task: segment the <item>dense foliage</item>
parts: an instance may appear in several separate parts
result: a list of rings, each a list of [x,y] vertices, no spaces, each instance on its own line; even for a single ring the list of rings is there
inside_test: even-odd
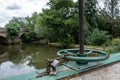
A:
[[[17,36],[19,35],[21,25],[19,23],[20,18],[17,18],[13,17],[13,19],[8,22],[10,23],[6,25],[7,27],[8,33],[9,31],[8,38],[13,39]]]
[[[109,44],[108,43],[109,46],[105,48],[105,51],[108,52],[112,53],[119,52],[120,52],[120,38],[114,38],[114,40],[113,38]]]
[[[43,9],[42,13],[33,13],[32,17],[28,16],[24,18],[16,18],[16,17],[9,21],[9,22],[6,26],[9,32],[9,37],[17,36],[19,33],[21,28],[25,27],[26,28],[30,31],[24,35],[24,37],[27,41],[31,42],[42,39],[46,40],[49,42],[59,42],[63,47],[67,47],[69,44],[73,43],[77,44],[79,42],[78,39],[78,3],[73,1],[74,0],[48,0],[50,1],[46,4],[50,7],[46,9]],[[84,32],[85,44],[94,45],[102,45],[106,43],[110,39],[120,37],[120,15],[119,11],[120,7],[116,7],[119,5],[120,1],[118,0],[113,0],[114,4],[110,4],[112,0],[106,0],[102,2],[106,4],[105,5],[102,9],[98,6],[99,2],[98,0],[89,0],[84,3]]]

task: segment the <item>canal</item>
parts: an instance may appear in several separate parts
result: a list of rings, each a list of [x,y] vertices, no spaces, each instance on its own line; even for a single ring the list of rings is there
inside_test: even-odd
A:
[[[52,58],[56,57],[56,53],[58,50],[58,48],[51,47],[47,45],[42,45],[28,44],[30,45],[26,44],[21,44],[23,45],[0,45],[0,80],[5,78],[17,75],[28,73],[36,70],[37,69],[41,69],[45,67],[46,67],[46,62],[47,58]]]

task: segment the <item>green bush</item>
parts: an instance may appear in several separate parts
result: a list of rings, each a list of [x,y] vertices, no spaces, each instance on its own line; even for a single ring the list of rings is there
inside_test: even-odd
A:
[[[67,48],[70,44],[74,42],[73,37],[70,35],[68,34],[64,37],[59,39],[59,42],[62,48]]]
[[[113,47],[111,45],[110,47],[106,47],[104,51],[108,53],[113,53],[114,51]]]
[[[104,44],[109,40],[110,36],[109,34],[108,36],[106,31],[101,31],[98,29],[94,29],[90,36],[89,35],[86,39],[86,43],[89,45],[91,45],[100,46]]]
[[[109,46],[105,48],[105,51],[111,53],[113,53],[120,52],[120,38],[114,38],[114,40],[113,38],[109,44]]]

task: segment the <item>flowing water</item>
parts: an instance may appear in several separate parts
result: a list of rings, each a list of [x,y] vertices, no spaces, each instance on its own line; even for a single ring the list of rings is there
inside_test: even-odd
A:
[[[35,71],[37,69],[41,69],[45,67],[46,67],[46,62],[47,58],[52,58],[56,57],[56,53],[58,50],[59,49],[55,48],[45,45],[41,45],[29,44],[30,45],[26,44],[21,44],[23,45],[5,45],[7,46],[0,45],[0,80],[4,78],[5,78],[17,75],[28,73],[32,71]]]

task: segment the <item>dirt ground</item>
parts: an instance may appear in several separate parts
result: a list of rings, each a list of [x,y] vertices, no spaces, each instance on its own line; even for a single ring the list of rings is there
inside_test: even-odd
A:
[[[74,75],[61,79],[59,80],[120,80],[120,62],[115,62],[115,63],[105,66],[92,70],[82,73]]]

